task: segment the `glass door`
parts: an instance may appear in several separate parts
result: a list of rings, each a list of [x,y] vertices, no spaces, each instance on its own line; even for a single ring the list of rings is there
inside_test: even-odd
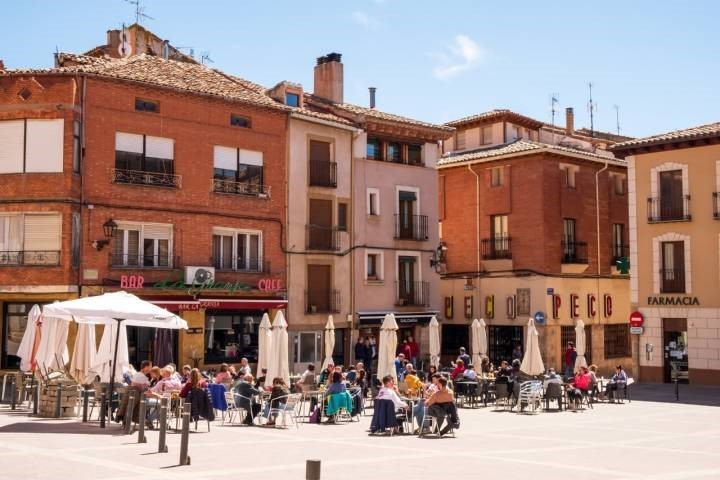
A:
[[[675,382],[676,380],[680,383],[688,383],[689,379],[688,362],[687,323],[687,319],[663,319],[663,327],[664,381],[667,383]]]

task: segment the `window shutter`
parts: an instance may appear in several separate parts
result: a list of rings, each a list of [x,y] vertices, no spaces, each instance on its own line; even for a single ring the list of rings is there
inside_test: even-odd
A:
[[[331,160],[330,149],[330,143],[326,142],[316,141],[310,141],[310,157],[311,161],[323,161],[328,162]]]
[[[135,153],[142,154],[143,152],[143,139],[142,135],[132,134],[120,132],[116,132],[116,151]]]
[[[174,140],[165,138],[148,136],[146,138],[146,157],[170,160],[174,159],[173,158]]]
[[[31,119],[27,121],[26,155],[25,166],[25,172],[63,172],[63,153],[64,119],[42,120],[33,120]]]
[[[263,166],[263,153],[258,151],[244,150],[240,149],[240,164],[259,166]]]
[[[236,171],[237,169],[237,159],[238,151],[234,148],[219,146],[214,146],[214,168]]]
[[[143,225],[143,238],[148,239],[148,238],[169,240],[171,232],[172,227],[165,225]]]
[[[19,173],[23,172],[24,138],[24,120],[16,121],[0,121],[0,174],[5,173]]]
[[[29,214],[24,216],[24,251],[61,251],[61,215],[55,214]]]

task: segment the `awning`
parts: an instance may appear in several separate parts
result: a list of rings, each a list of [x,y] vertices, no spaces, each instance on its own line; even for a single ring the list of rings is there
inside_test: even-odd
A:
[[[433,316],[437,316],[439,312],[435,311],[409,312],[377,311],[367,311],[363,312],[356,312],[359,326],[369,326],[382,324],[385,315],[389,313],[393,313],[398,326],[418,324],[423,325],[429,324]]]
[[[251,310],[280,309],[287,309],[287,300],[277,299],[221,299],[180,300],[182,299],[172,300],[167,299],[161,300],[156,300],[152,299],[147,301],[173,312],[186,311],[197,311],[201,309]]]

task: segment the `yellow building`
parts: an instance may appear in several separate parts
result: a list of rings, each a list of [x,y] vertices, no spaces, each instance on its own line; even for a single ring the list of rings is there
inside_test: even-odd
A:
[[[696,384],[720,384],[720,203],[717,198],[720,187],[720,122],[617,144],[612,149],[628,160],[629,205],[632,309],[642,315],[644,320],[643,331],[640,337],[640,378],[644,381],[670,382],[676,379]]]

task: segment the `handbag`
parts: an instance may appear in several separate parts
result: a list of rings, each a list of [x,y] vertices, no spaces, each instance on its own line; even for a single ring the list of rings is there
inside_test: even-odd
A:
[[[309,418],[309,423],[321,423],[320,414],[321,414],[320,407],[316,406]]]

